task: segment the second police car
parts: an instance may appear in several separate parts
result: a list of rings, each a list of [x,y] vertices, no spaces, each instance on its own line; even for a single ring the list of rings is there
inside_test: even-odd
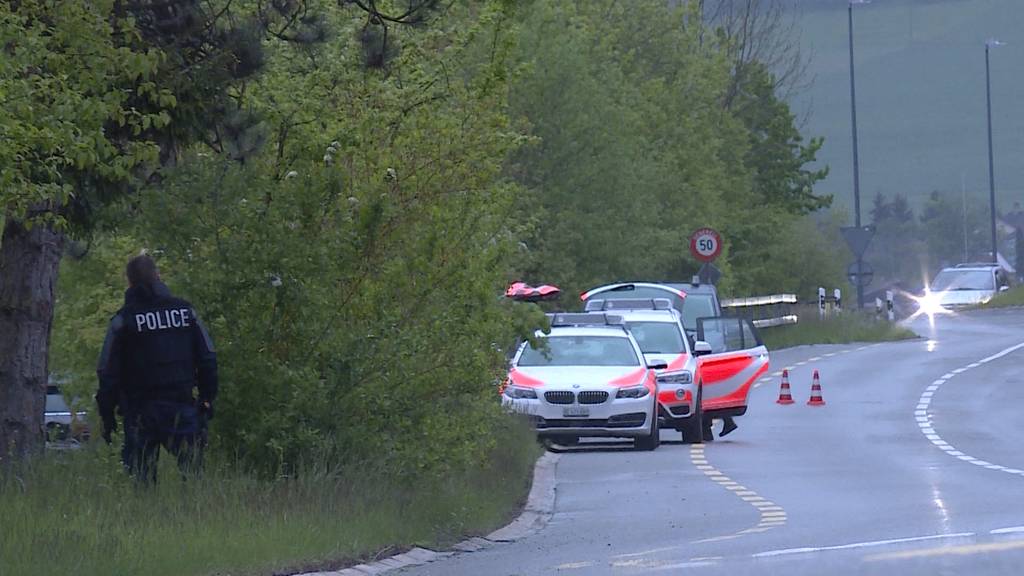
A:
[[[695,330],[687,330],[694,356],[698,357],[693,376],[700,390],[703,433],[704,441],[712,440],[711,427],[713,419],[724,419],[728,424],[732,418],[746,414],[748,395],[755,381],[768,371],[769,363],[768,352],[751,322],[745,319],[716,316],[703,318],[695,314]],[[582,294],[581,299],[585,302],[596,299],[613,300],[644,298],[667,298],[673,307],[685,318],[687,314],[686,300],[687,293],[677,285],[669,285],[650,282],[612,284],[592,289]],[[717,309],[717,297],[713,308]]]
[[[702,390],[694,376],[697,371],[697,359],[692,351],[683,325],[681,316],[668,299],[649,299],[589,300],[586,305],[587,311],[601,311],[621,315],[641,349],[647,362],[653,364],[665,364],[666,368],[657,374],[659,414],[665,425],[680,432],[684,442],[700,443],[703,437],[703,417],[701,407]]]
[[[561,313],[550,315],[551,333],[536,332],[536,344],[522,343],[514,357],[502,394],[502,403],[513,411],[529,415],[539,436],[565,444],[573,444],[581,437],[631,437],[637,450],[654,450],[660,443],[656,371],[668,367],[664,362],[646,362],[640,347],[619,316],[610,314],[582,314]]]

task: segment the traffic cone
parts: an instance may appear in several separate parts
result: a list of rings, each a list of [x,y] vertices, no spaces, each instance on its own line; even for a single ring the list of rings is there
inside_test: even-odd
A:
[[[791,393],[788,370],[784,370],[782,376],[782,380],[779,397],[776,404],[788,405],[794,403]]]
[[[820,383],[819,373],[816,369],[813,375],[813,379],[811,391],[811,395],[807,403],[810,406],[820,406],[825,405],[822,395],[822,391]]]

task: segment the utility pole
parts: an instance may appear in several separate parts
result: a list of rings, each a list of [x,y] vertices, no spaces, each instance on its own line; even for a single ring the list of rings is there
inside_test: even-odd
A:
[[[862,227],[861,217],[858,140],[855,77],[853,24],[853,10],[854,4],[864,3],[863,0],[849,0],[848,9],[849,46],[851,107],[853,159],[854,194],[855,212],[855,224],[858,229]],[[863,256],[858,254],[856,263],[857,271],[857,304],[859,309],[864,308],[864,287],[861,281],[861,275],[863,271]]]
[[[961,172],[961,179],[962,204],[963,228],[963,262],[969,262],[968,237],[968,233],[967,229],[968,225],[966,193],[965,176],[965,172]]]
[[[991,39],[986,42],[985,47],[986,88],[987,108],[988,159],[990,194],[991,239],[992,261],[998,264],[997,224],[996,219],[996,207],[994,173],[992,125],[991,87],[990,72],[990,51],[991,47],[1003,44],[996,39]]]

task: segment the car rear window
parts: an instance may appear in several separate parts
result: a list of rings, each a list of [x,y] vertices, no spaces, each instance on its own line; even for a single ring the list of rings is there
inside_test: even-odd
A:
[[[602,336],[551,336],[544,339],[546,345],[538,349],[530,345],[525,348],[518,362],[518,366],[639,366],[640,362],[629,339],[624,337]]]
[[[670,322],[630,322],[628,326],[630,331],[638,343],[643,354],[680,354],[687,352],[681,331],[676,323]]]

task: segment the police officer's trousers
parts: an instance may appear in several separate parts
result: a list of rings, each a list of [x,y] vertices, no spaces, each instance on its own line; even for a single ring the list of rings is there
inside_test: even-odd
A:
[[[125,415],[125,440],[122,452],[122,461],[128,473],[141,482],[155,482],[160,448],[164,448],[176,457],[179,468],[184,476],[196,475],[202,468],[202,450],[205,446],[205,425],[195,404],[169,401],[149,401],[132,408]]]

